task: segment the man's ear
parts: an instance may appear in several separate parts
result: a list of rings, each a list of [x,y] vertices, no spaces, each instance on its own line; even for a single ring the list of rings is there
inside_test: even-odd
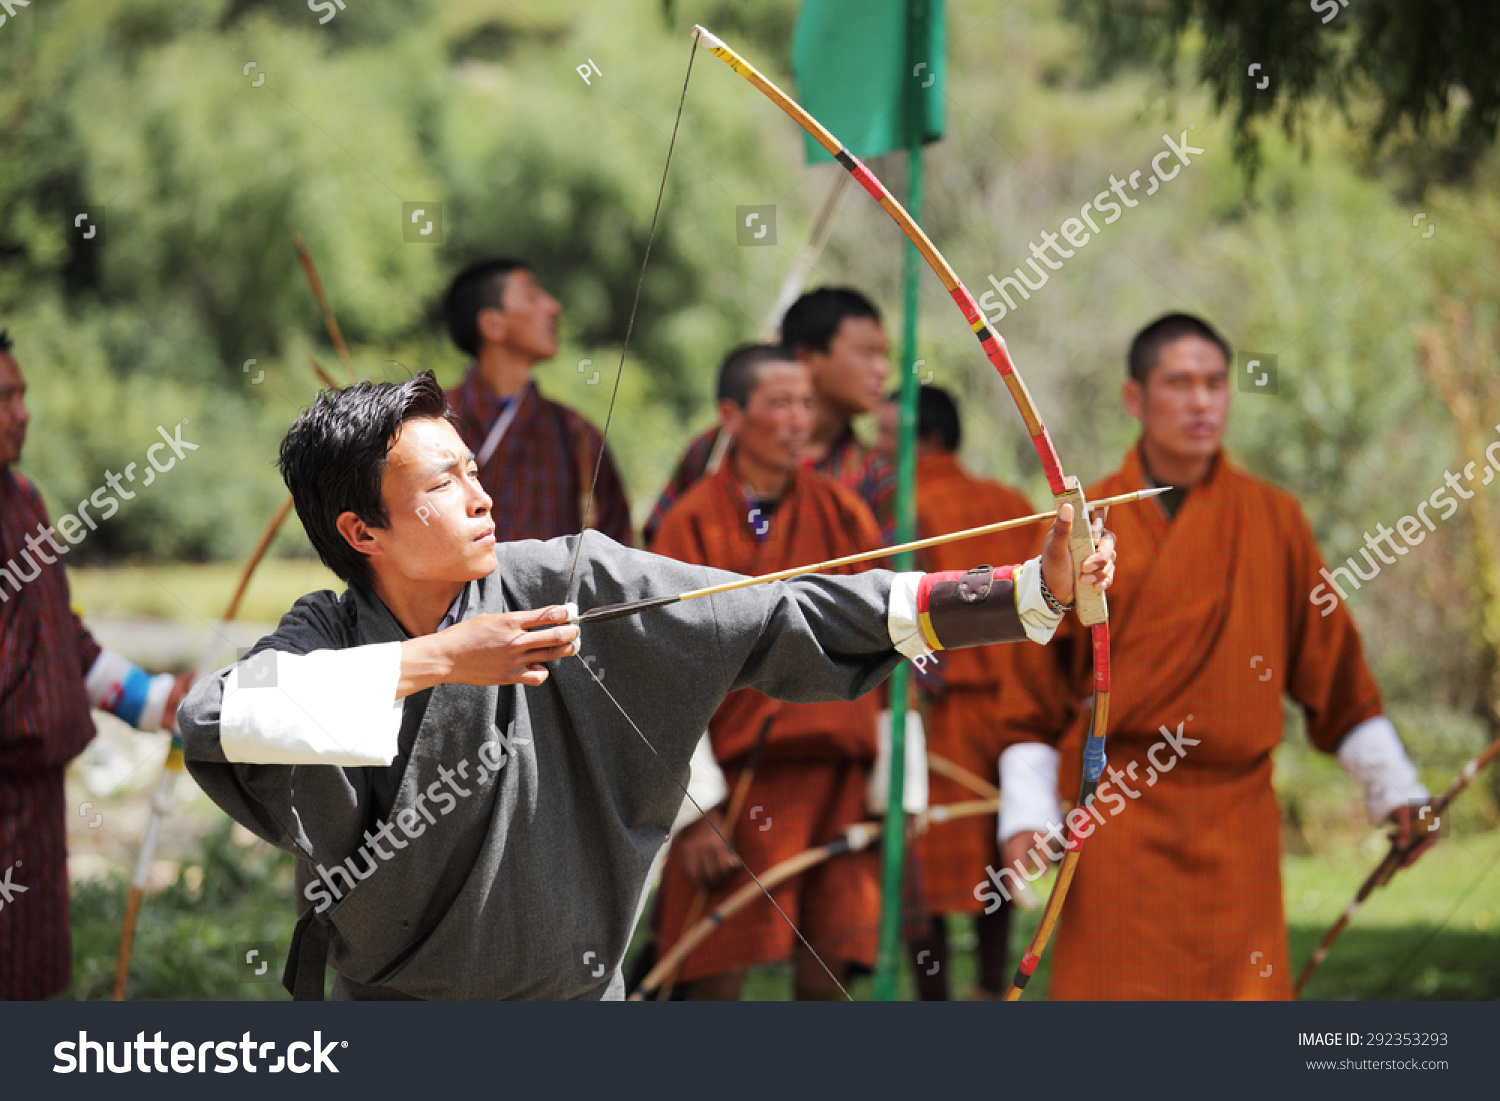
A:
[[[744,412],[736,403],[728,399],[721,399],[718,404],[718,409],[720,425],[723,430],[732,436],[737,436],[743,424]]]
[[[504,313],[500,308],[489,307],[479,311],[475,321],[482,343],[502,344],[508,335],[508,324]]]
[[[804,346],[793,350],[793,359],[809,370],[816,388],[820,369],[825,365],[830,356],[830,352],[819,352],[811,348]]]
[[[345,511],[339,515],[336,521],[336,528],[349,545],[359,553],[375,556],[383,553],[383,549],[374,530],[362,520],[352,511]]]
[[[1122,400],[1126,410],[1134,419],[1144,422],[1144,409],[1145,399],[1144,386],[1133,377],[1127,379],[1122,386]]]

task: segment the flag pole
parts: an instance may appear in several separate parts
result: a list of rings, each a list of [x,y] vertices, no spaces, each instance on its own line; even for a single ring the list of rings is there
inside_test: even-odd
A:
[[[910,671],[908,663],[902,662],[890,677],[891,737],[890,768],[882,852],[882,901],[873,996],[880,1001],[896,1000],[901,960],[901,927],[905,850],[905,747]],[[915,368],[918,346],[919,275],[922,261],[913,242],[906,242],[903,267],[903,333],[900,366],[896,504],[896,540],[903,543],[916,538],[915,456],[918,386]],[[930,0],[907,0],[907,124],[908,182],[906,206],[913,219],[920,223],[922,208],[922,117],[920,83],[909,76],[920,59],[915,57]],[[896,558],[897,571],[915,570],[914,554],[907,552]]]

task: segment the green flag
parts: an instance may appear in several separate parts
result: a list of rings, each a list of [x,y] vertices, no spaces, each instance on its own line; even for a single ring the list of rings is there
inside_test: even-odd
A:
[[[944,41],[944,6],[942,0],[803,0],[793,38],[793,66],[800,102],[861,160],[908,147],[914,136],[927,143],[942,138],[945,76]],[[808,136],[806,146],[808,163],[830,160],[828,153]]]

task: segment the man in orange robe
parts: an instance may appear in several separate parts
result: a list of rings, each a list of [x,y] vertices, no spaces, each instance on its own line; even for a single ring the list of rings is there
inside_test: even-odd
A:
[[[922,835],[917,845],[931,917],[927,935],[908,941],[918,989],[924,1001],[949,999],[946,914],[974,914],[979,966],[974,998],[1000,998],[1009,982],[1006,959],[1011,904],[986,914],[972,891],[999,856],[995,817],[959,819]],[[1034,512],[1026,495],[1007,485],[974,477],[958,461],[962,424],[957,406],[947,391],[926,384],[919,389],[917,436],[917,522],[919,538],[949,533]],[[926,701],[926,748],[992,785],[998,782],[999,739],[1000,647],[988,646],[942,653],[922,665],[916,680]],[[1041,528],[1032,526],[939,546],[919,553],[919,567],[930,572],[964,568],[967,562],[1000,563],[1025,560],[1040,548]],[[934,806],[975,799],[976,791],[937,772],[928,771],[929,797]],[[881,411],[877,447],[894,462],[899,396],[893,394]]]
[[[852,426],[853,418],[876,410],[881,403],[885,381],[889,374],[888,343],[877,306],[861,292],[847,287],[823,287],[800,296],[787,311],[782,323],[781,342],[811,372],[817,403],[816,416],[802,458],[819,473],[853,490],[870,508],[888,541],[894,532],[894,469],[886,459],[859,439]],[[718,467],[715,458],[726,445],[721,424],[715,424],[692,439],[646,522],[643,533],[649,546],[669,510],[697,480]]]
[[[779,347],[753,344],[729,354],[721,371],[719,389],[722,423],[736,441],[718,471],[701,479],[667,512],[650,550],[667,556],[752,576],[880,547],[880,531],[869,509],[852,491],[801,466],[818,407],[809,371]],[[804,849],[833,839],[847,826],[865,819],[868,776],[876,754],[876,694],[847,702],[789,704],[747,689],[730,694],[709,724],[713,755],[732,791],[766,718],[775,714],[738,823],[726,823],[716,808],[707,812],[757,874]],[[874,960],[880,901],[879,852],[872,849],[839,857],[772,891],[777,903],[844,983],[850,963],[870,966]],[[787,922],[768,905],[741,910],[684,961],[677,980],[693,985],[689,997],[735,998],[747,967],[792,957],[795,937]],[[686,828],[669,850],[658,903],[657,933],[664,948],[677,941],[700,887],[711,885],[710,909],[749,878],[736,867],[708,823],[701,819]],[[837,996],[826,973],[796,944],[796,990],[800,999]],[[866,563],[839,572],[854,572],[880,563]]]
[[[1351,616],[1341,603],[1313,603],[1323,561],[1295,497],[1244,472],[1221,451],[1229,404],[1229,346],[1206,322],[1170,314],[1146,327],[1132,343],[1123,401],[1143,432],[1118,472],[1088,489],[1090,499],[1158,485],[1175,486],[1172,493],[1114,512],[1109,524],[1127,549],[1111,599],[1113,687],[1108,727],[1108,767],[1091,811],[1073,811],[1067,824],[1089,838],[1053,941],[1050,996],[1057,999],[1286,999],[1292,995],[1280,876],[1278,803],[1272,784],[1272,752],[1282,738],[1283,696],[1290,695],[1306,714],[1309,739],[1363,783],[1371,822],[1393,821],[1400,836],[1409,836],[1415,806],[1428,798],[1383,708]],[[1050,647],[1001,653],[1007,685],[1000,697],[1003,731],[1001,828],[1007,862],[974,891],[990,910],[1039,867],[1038,851],[1061,858],[1059,793],[1077,792],[1091,681],[1087,636],[1070,617]]]

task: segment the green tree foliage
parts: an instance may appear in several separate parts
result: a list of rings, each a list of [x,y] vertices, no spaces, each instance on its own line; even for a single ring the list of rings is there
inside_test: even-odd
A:
[[[685,31],[592,3],[349,4],[323,24],[306,2],[112,0],[95,5],[35,5],[0,29],[0,321],[10,329],[32,388],[34,428],[22,468],[36,477],[54,510],[67,510],[147,446],[156,425],[190,417],[212,440],[173,480],[171,494],[143,495],[76,550],[72,562],[134,554],[195,558],[242,555],[276,504],[275,441],[315,386],[304,360],[309,349],[331,362],[290,238],[304,235],[365,377],[431,367],[451,382],[463,365],[437,326],[437,305],[450,274],[469,259],[499,252],[525,255],[567,306],[563,353],[542,374],[542,386],[602,418],[605,387],[584,388],[596,369],[609,378],[625,330],[690,43]],[[683,417],[707,405],[703,374],[769,305],[780,260],[734,244],[734,205],[767,200],[762,123],[729,80],[701,81],[691,100],[640,306],[626,396],[640,414],[611,435],[644,504],[672,460]],[[400,211],[407,200],[444,205],[443,245],[403,242]],[[84,240],[71,221],[81,211],[105,227],[103,239]],[[607,76],[586,84],[574,70],[589,57]],[[755,271],[765,295],[744,295],[740,278]],[[798,239],[797,215],[789,207],[783,233]]]
[[[1457,0],[1439,5],[1413,0],[1297,0],[1066,0],[1066,8],[1088,28],[1099,72],[1106,75],[1129,65],[1157,66],[1169,82],[1176,76],[1180,50],[1191,54],[1197,80],[1209,89],[1216,109],[1232,117],[1237,155],[1252,172],[1260,165],[1262,126],[1278,122],[1288,136],[1305,136],[1320,103],[1334,103],[1363,129],[1375,150],[1395,138],[1422,178],[1457,179],[1467,175],[1494,141],[1500,120],[1500,26],[1489,0]]]
[[[306,2],[106,0],[32,6],[0,28],[0,316],[32,385],[33,427],[24,462],[55,512],[68,511],[181,419],[200,448],[69,557],[242,558],[283,495],[273,464],[281,431],[314,391],[305,353],[336,369],[290,243],[305,236],[364,377],[397,377],[430,366],[451,383],[464,365],[437,326],[436,305],[453,270],[487,252],[527,254],[565,307],[560,355],[538,373],[543,390],[603,421],[696,22],[714,27],[783,85],[795,1],[685,0],[636,7],[585,0],[457,0],[446,4],[349,1],[324,24]],[[1051,0],[950,0],[948,138],[929,148],[924,226],[976,294],[1026,260],[1030,245],[1186,132],[1205,153],[1082,247],[998,323],[1072,470],[1089,481],[1114,469],[1137,431],[1118,403],[1130,335],[1160,312],[1185,309],[1210,317],[1238,349],[1279,356],[1278,394],[1235,394],[1228,448],[1237,461],[1298,495],[1331,563],[1358,552],[1364,531],[1394,524],[1467,459],[1416,368],[1415,336],[1435,298],[1494,299],[1493,153],[1474,161],[1468,192],[1435,185],[1413,211],[1358,157],[1360,128],[1386,109],[1378,91],[1345,82],[1351,128],[1334,113],[1306,113],[1306,149],[1266,131],[1256,201],[1246,199],[1233,119],[1217,119],[1212,87],[1157,98],[1158,76],[1122,62],[1102,81],[1089,32]],[[754,336],[838,169],[803,164],[800,132],[774,107],[703,51],[698,52],[610,439],[641,517],[690,433],[709,419],[714,368],[727,347]],[[1466,712],[1476,678],[1460,514],[1350,599],[1389,695]],[[922,369],[964,398],[967,462],[1045,497],[1033,453],[1001,385],[940,285],[923,280]],[[813,281],[856,283],[885,307],[894,333],[903,237],[881,210],[851,187]],[[736,206],[777,203],[777,246],[737,245]],[[443,203],[443,245],[403,242],[401,203]],[[1364,24],[1352,4],[1325,28],[1302,7],[1326,50]],[[104,207],[103,247],[79,241],[70,213]],[[1170,10],[1135,7],[1136,19],[1139,46]],[[905,166],[895,155],[872,166],[899,194]],[[590,59],[602,74],[586,82],[576,70]]]

